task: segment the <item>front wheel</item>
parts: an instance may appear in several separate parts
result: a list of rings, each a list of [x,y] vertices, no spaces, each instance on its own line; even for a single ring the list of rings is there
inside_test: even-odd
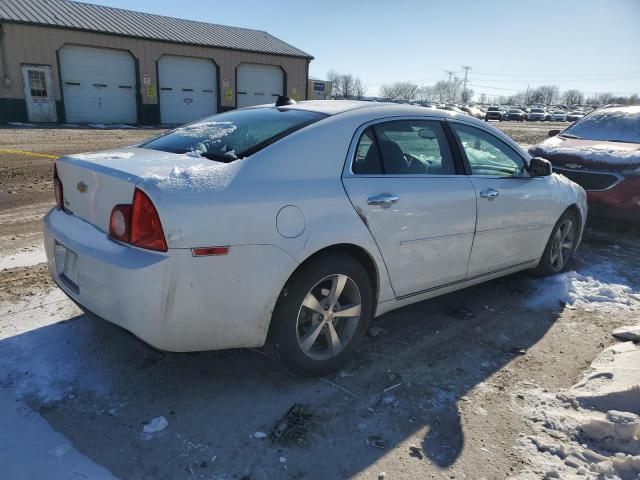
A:
[[[271,338],[278,358],[287,368],[303,376],[321,376],[336,370],[345,363],[366,332],[373,313],[373,289],[367,272],[359,262],[346,254],[319,255],[294,274],[281,293],[272,317]]]
[[[566,269],[570,262],[577,247],[577,243],[579,234],[578,228],[579,228],[578,220],[575,214],[570,211],[565,211],[554,227],[540,262],[533,273],[538,276],[546,276],[560,273]]]

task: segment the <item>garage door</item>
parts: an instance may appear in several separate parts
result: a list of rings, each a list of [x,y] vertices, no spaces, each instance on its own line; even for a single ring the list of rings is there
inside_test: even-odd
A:
[[[59,54],[66,118],[66,122],[90,123],[137,123],[136,107],[136,80],[134,58],[128,53],[123,51],[77,46],[66,46],[61,49]]]
[[[237,69],[237,107],[240,108],[248,106],[271,103],[275,103],[277,97],[284,94],[284,73],[280,67],[268,65],[248,64],[241,64]]]
[[[217,112],[217,85],[215,64],[211,60],[174,56],[162,56],[158,62],[158,69],[160,93],[160,102],[161,122],[167,124],[181,124],[202,118]]]

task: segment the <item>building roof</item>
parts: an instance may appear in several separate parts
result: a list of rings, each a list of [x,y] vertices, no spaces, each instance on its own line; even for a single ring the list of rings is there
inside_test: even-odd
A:
[[[23,23],[120,35],[139,38],[263,53],[307,58],[312,59],[311,55],[263,31],[244,28],[226,26],[151,14],[66,0],[0,0],[0,22]]]

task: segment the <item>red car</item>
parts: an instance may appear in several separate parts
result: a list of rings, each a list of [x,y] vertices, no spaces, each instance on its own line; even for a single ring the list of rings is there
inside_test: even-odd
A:
[[[532,156],[547,158],[553,165],[554,171],[562,174],[582,186],[588,194],[590,213],[634,222],[640,224],[640,105],[631,107],[608,107],[593,112],[585,116],[563,131],[557,130],[549,130],[550,138],[530,148],[529,152]]]

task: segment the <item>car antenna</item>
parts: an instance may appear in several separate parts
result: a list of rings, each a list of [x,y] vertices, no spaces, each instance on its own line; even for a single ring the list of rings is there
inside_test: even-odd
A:
[[[283,95],[279,96],[276,101],[275,106],[278,107],[296,104],[297,102],[293,99],[287,96]]]

